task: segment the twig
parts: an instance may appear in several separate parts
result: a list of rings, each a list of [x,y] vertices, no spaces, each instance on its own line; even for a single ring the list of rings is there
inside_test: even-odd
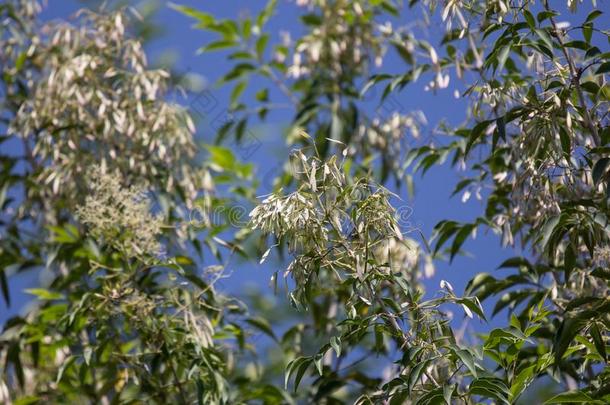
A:
[[[583,92],[580,84],[580,80],[582,72],[581,70],[577,70],[575,64],[564,43],[559,29],[553,16],[551,15],[550,19],[554,34],[557,39],[559,44],[568,64],[571,82],[575,87],[583,112],[583,116],[585,123],[589,130],[597,147],[601,145],[601,139],[593,122],[588,108],[587,107]],[[544,0],[544,7],[546,11],[551,12],[550,8],[548,4],[548,0]]]

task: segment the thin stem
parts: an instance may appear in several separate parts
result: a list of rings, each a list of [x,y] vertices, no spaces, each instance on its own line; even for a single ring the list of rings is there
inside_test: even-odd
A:
[[[571,82],[575,87],[583,112],[584,121],[592,136],[597,147],[601,145],[601,139],[591,117],[589,110],[587,107],[583,92],[580,83],[580,79],[582,71],[577,70],[573,59],[565,46],[562,36],[553,16],[551,15],[550,19],[554,34],[566,59],[569,69]],[[544,0],[544,6],[546,11],[551,11],[548,4],[548,0]]]
[[[271,80],[275,83],[278,87],[290,100],[295,106],[299,106],[299,100],[291,91],[286,85],[275,73],[272,69],[268,69],[267,71],[269,72]]]
[[[170,358],[169,365],[170,363],[170,368],[180,395],[183,404],[187,404],[186,394],[179,378],[178,377],[176,370],[174,366],[173,361],[172,362]]]

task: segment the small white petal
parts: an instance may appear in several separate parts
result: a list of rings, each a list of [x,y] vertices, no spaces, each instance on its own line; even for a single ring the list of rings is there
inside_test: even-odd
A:
[[[464,310],[464,311],[468,317],[472,319],[473,317],[473,315],[471,311],[466,305],[462,304],[462,306]]]

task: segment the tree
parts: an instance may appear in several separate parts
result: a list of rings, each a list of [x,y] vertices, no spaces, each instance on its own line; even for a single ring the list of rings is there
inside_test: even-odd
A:
[[[1,139],[21,152],[2,153],[1,198],[0,284],[5,302],[11,302],[6,276],[12,271],[48,271],[50,285],[30,291],[39,302],[26,316],[10,319],[0,337],[0,398],[6,402],[28,402],[329,403],[516,403],[547,378],[554,383],[551,403],[606,403],[610,398],[607,350],[609,332],[608,269],[609,107],[607,31],[599,8],[574,2],[414,0],[405,5],[389,1],[321,0],[300,1],[303,35],[274,45],[265,25],[277,8],[273,0],[257,16],[223,20],[186,6],[173,7],[197,21],[197,27],[219,36],[202,48],[205,52],[222,51],[236,64],[220,81],[233,84],[230,108],[237,119],[224,124],[201,162],[190,116],[162,96],[170,82],[166,72],[148,68],[139,40],[130,35],[125,10],[103,15],[84,11],[74,24],[59,23],[46,30],[36,21],[37,3],[27,0],[2,3],[2,116],[10,131]],[[395,195],[383,185],[412,189],[413,176],[449,160],[465,174],[453,193],[480,194],[486,209],[470,222],[440,221],[430,236],[401,229]],[[258,202],[252,165],[240,162],[223,143],[242,142],[249,125],[267,119],[279,90],[295,112],[285,140],[295,149],[276,178],[273,193]],[[419,138],[427,123],[420,112],[370,116],[371,91],[383,89],[373,100],[379,104],[421,79],[430,91],[442,91],[453,77],[463,81],[467,111],[460,127],[440,126],[443,137],[405,145],[405,138]],[[499,264],[514,273],[482,273],[473,278],[462,296],[445,280],[432,300],[426,297],[421,279],[434,271],[434,260],[453,260],[469,237],[480,229],[493,231],[507,249],[518,243],[526,253]],[[227,297],[214,287],[232,255],[265,261],[274,250],[290,259],[282,273],[292,314],[279,322],[276,313],[256,304],[265,298]],[[456,309],[483,320],[509,310],[507,324],[475,338],[462,336],[448,314]],[[209,219],[216,206],[254,204],[246,227]],[[395,24],[406,14],[444,26],[438,46],[423,38],[419,29]],[[251,338],[257,330],[270,338],[267,357]],[[397,75],[383,60],[393,53],[404,62]],[[577,22],[567,26],[563,19],[571,9]],[[247,87],[254,87],[255,100],[244,101]],[[194,208],[202,217],[191,221]],[[271,279],[278,286],[279,271]]]
[[[204,275],[194,273],[194,259],[175,253],[186,251],[185,245],[193,243],[189,231],[172,225],[199,198],[207,198],[212,186],[207,168],[194,165],[196,150],[191,119],[182,109],[163,100],[162,93],[168,77],[164,71],[148,69],[140,43],[126,35],[123,13],[100,15],[82,11],[76,25],[61,23],[52,26],[53,36],[46,36],[29,13],[37,8],[34,2],[3,4],[7,20],[3,46],[7,51],[3,66],[9,134],[6,142],[21,142],[21,156],[3,156],[3,218],[2,261],[20,271],[33,266],[47,271],[52,279],[47,288],[30,290],[42,302],[24,318],[16,317],[7,323],[1,342],[5,381],[18,398],[52,402],[95,402],[126,401],[132,398],[187,401],[195,386],[200,386],[200,399],[225,403],[228,393],[223,371],[226,367],[221,346],[212,341],[212,335],[222,330],[217,321],[231,311],[206,280],[216,270],[210,267]],[[150,213],[152,201],[161,207],[156,215]],[[8,303],[11,298],[4,282],[3,297]],[[188,372],[190,384],[183,383]]]

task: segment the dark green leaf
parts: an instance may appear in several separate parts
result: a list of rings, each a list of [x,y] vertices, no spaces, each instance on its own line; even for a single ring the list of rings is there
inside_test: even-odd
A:
[[[604,62],[606,63],[602,63],[595,73],[596,75],[603,74],[610,72],[610,62]]]
[[[268,321],[266,319],[259,317],[255,317],[257,318],[250,318],[246,320],[247,323],[253,326],[258,329],[277,342],[278,342],[278,340],[274,333],[272,328]]]
[[[6,276],[4,268],[0,268],[0,288],[2,292],[3,297],[6,303],[7,307],[10,307],[10,297],[7,279]]]
[[[544,405],[550,404],[567,403],[580,403],[593,404],[596,402],[590,396],[585,393],[581,391],[574,391],[570,392],[566,392],[556,395],[548,400],[544,402]]]
[[[598,352],[603,359],[607,360],[606,346],[597,323],[593,323],[590,328],[589,331],[593,340],[595,346]]]
[[[605,175],[610,164],[610,158],[606,157],[605,157],[598,160],[593,167],[592,172],[592,177],[594,184],[598,184]]]

